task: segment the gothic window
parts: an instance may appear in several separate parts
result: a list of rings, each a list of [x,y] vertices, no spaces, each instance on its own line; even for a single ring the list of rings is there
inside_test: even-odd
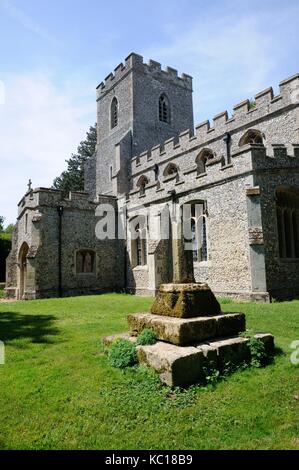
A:
[[[118,100],[114,97],[111,104],[111,129],[115,128],[118,124]]]
[[[149,182],[148,178],[146,176],[142,175],[139,179],[137,183],[137,187],[139,188],[140,194],[140,195],[144,195],[145,193],[145,188],[146,186]]]
[[[276,194],[277,227],[278,231],[279,253],[280,258],[287,259],[295,259],[299,258],[299,189],[295,188],[290,188],[282,187],[277,189]]]
[[[192,240],[193,262],[202,262],[208,260],[207,232],[207,216],[204,210],[204,203],[191,203],[191,228]]]
[[[264,141],[264,137],[262,133],[258,130],[253,129],[249,129],[242,137],[239,142],[239,147],[250,144],[263,145]]]
[[[131,245],[132,265],[134,267],[139,266],[143,266],[147,265],[147,235],[146,228],[145,217],[139,217],[132,220],[131,223],[131,233],[132,241]]]
[[[95,252],[91,250],[80,250],[76,252],[76,270],[77,274],[87,274],[94,273],[95,271]]]
[[[196,159],[197,171],[198,174],[202,174],[206,173],[206,165],[208,161],[215,158],[215,155],[213,151],[209,149],[202,149]]]
[[[170,110],[169,101],[165,94],[163,94],[160,96],[159,103],[159,119],[161,122],[170,123]]]
[[[166,178],[171,176],[176,177],[176,178],[178,182],[179,177],[179,173],[178,168],[174,163],[169,163],[166,167],[163,174]]]

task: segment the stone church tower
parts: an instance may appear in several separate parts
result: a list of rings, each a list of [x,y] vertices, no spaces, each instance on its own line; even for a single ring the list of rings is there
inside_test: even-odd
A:
[[[169,67],[165,71],[161,69],[161,64],[152,60],[147,64],[143,63],[143,57],[132,52],[127,58],[124,63],[119,65],[97,88],[97,132],[98,138],[96,155],[88,162],[86,170],[86,190],[94,197],[98,194],[112,194],[116,195],[128,193],[130,189],[130,166],[131,158],[172,137],[178,137],[182,131],[193,128],[192,78],[184,73],[180,78],[177,71]],[[162,121],[159,115],[159,99],[164,99],[167,107],[167,113]]]

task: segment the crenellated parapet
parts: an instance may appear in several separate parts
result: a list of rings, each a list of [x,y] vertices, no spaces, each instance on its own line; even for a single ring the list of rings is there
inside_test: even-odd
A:
[[[142,56],[136,53],[132,53],[125,59],[124,63],[120,63],[105,79],[105,80],[98,85],[97,90],[97,99],[99,99],[129,73],[133,70],[146,74],[150,74],[154,76],[159,75],[159,77],[168,81],[170,80],[179,86],[192,90],[192,77],[184,73],[180,76],[178,75],[178,71],[170,66],[163,70],[161,64],[153,60],[149,60],[149,62],[145,63]]]
[[[27,192],[18,204],[18,218],[22,217],[25,210],[36,210],[41,207],[50,207],[55,208],[61,206],[66,209],[76,209],[93,210],[98,202],[91,200],[89,194],[85,192],[70,192],[68,197],[64,198],[60,190],[45,188],[37,188]],[[38,216],[36,222],[39,219]]]
[[[205,148],[210,148],[215,155],[214,161],[210,161],[207,166],[214,163],[224,162],[233,164],[233,159],[228,161],[225,139],[229,133],[231,158],[240,151],[240,141],[248,129],[256,129],[260,131],[264,139],[263,144],[268,157],[274,157],[281,154],[280,149],[285,147],[285,153],[290,157],[298,156],[299,137],[298,133],[299,125],[294,124],[296,117],[289,114],[299,106],[299,73],[283,81],[279,85],[280,93],[275,97],[272,88],[268,88],[256,94],[254,101],[244,100],[234,106],[234,111],[231,117],[227,111],[217,114],[213,119],[213,124],[208,120],[196,126],[194,135],[189,129],[181,133],[178,138],[172,138],[140,154],[132,159],[132,179],[143,173],[147,174],[151,172],[155,166],[163,169],[168,161],[173,161],[185,170],[192,172],[195,162],[186,169],[188,157],[193,151],[198,153]]]

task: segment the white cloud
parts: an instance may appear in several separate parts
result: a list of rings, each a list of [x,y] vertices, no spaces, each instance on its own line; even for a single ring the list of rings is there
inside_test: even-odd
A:
[[[15,76],[5,80],[6,98],[4,104],[0,105],[0,153],[1,183],[0,214],[5,216],[7,224],[16,218],[16,204],[25,192],[28,179],[31,178],[34,186],[50,187],[54,177],[58,176],[65,167],[65,161],[76,149],[89,127],[95,120],[95,105],[92,88],[81,82],[82,98],[78,93],[77,87],[72,89],[70,83],[58,90],[51,80],[43,74],[37,74],[33,76]],[[91,93],[86,95],[86,90]]]

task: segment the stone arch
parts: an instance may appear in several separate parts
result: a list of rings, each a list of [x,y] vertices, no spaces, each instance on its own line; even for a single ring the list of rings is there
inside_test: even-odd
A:
[[[118,123],[118,116],[119,108],[118,101],[116,97],[115,96],[112,100],[111,105],[110,117],[111,121],[111,129],[117,127]]]
[[[18,288],[19,294],[19,299],[22,300],[26,297],[25,296],[27,285],[27,256],[29,251],[29,247],[27,243],[25,241],[21,246],[21,247],[19,251],[18,261],[19,271],[19,284]]]
[[[76,251],[76,273],[79,274],[90,274],[95,273],[95,258],[96,254],[94,250],[90,249],[80,249]]]
[[[139,188],[140,194],[140,195],[144,195],[145,194],[145,190],[146,186],[149,182],[149,180],[145,175],[141,175],[137,182],[137,187]]]
[[[265,137],[259,130],[255,129],[250,129],[245,132],[245,133],[241,138],[239,142],[239,147],[250,144],[260,145],[264,145],[264,141]]]
[[[215,154],[212,150],[208,148],[205,148],[201,150],[199,154],[196,158],[197,172],[198,174],[202,174],[206,173],[206,165],[208,161],[213,159],[215,158]]]
[[[179,167],[175,164],[171,162],[169,163],[168,163],[164,170],[163,175],[165,178],[173,176],[174,177],[176,177],[176,181],[180,180],[179,179]]]
[[[147,221],[146,216],[142,215],[138,215],[129,219],[129,223],[131,242],[131,257],[132,267],[143,266],[147,265]]]

